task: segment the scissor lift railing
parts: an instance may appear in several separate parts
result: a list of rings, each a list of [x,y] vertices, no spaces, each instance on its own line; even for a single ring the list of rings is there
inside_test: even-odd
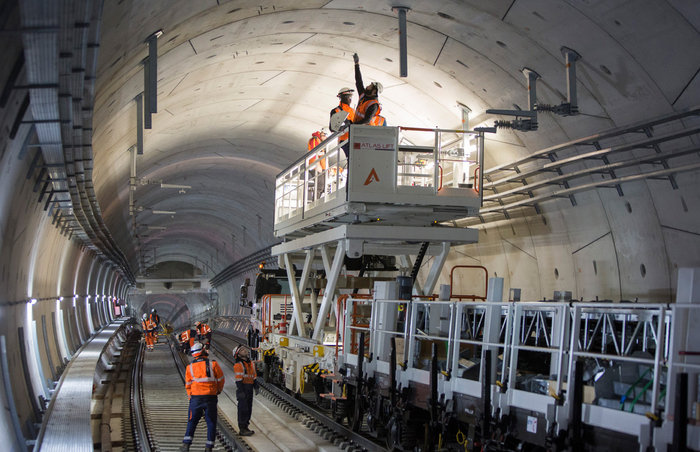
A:
[[[428,384],[428,365],[420,360],[426,342],[439,343],[439,392],[449,399],[456,393],[478,398],[482,397],[482,383],[486,369],[482,368],[484,354],[493,350],[500,360],[492,359],[491,375],[493,408],[504,414],[519,408],[539,413],[547,422],[547,429],[556,422],[557,429],[566,429],[571,418],[572,396],[567,384],[572,381],[576,360],[586,358],[610,363],[639,365],[649,379],[643,390],[649,392],[650,412],[649,416],[584,402],[584,422],[594,426],[640,436],[640,442],[648,445],[651,437],[642,438],[642,433],[650,424],[649,417],[662,415],[673,394],[671,368],[681,371],[700,371],[700,359],[684,351],[675,350],[671,335],[674,319],[677,315],[687,316],[689,310],[699,310],[700,306],[635,303],[485,302],[374,300],[372,304],[372,318],[369,328],[363,325],[361,330],[371,338],[364,354],[375,358],[364,364],[366,371],[388,373],[391,337],[404,340],[397,343],[398,365],[405,364],[405,368],[397,373],[397,382],[403,385]],[[519,354],[523,351],[548,354],[550,359],[549,386],[547,393],[537,393],[518,386]],[[470,364],[476,366],[470,373],[460,361],[461,355],[469,348],[474,358]],[[345,340],[361,331],[345,322],[344,331]],[[350,313],[354,303],[367,303],[366,299],[348,298],[345,312]],[[346,353],[346,364],[355,365],[358,358],[356,354]],[[653,357],[639,356],[635,351],[648,351]],[[635,400],[642,395],[635,393]]]
[[[480,167],[483,160],[483,131],[394,127],[351,126],[349,141],[338,142],[341,132],[337,132],[295,162],[277,176],[275,194],[275,233],[278,237],[306,235],[340,224],[372,221],[387,224],[405,224],[428,225],[435,221],[446,221],[476,215],[481,203],[480,193],[474,188],[482,185],[480,177],[475,182],[472,172],[472,167]],[[349,149],[350,160],[346,158],[343,148]]]

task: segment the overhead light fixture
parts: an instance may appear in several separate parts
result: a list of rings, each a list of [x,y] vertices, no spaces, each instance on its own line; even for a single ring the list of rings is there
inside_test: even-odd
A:
[[[63,301],[64,297],[60,296],[58,300],[61,301]]]
[[[176,214],[176,212],[175,211],[157,210],[152,210],[152,214],[172,215]]]
[[[32,305],[36,304],[38,300],[35,298],[31,298],[30,303]]]

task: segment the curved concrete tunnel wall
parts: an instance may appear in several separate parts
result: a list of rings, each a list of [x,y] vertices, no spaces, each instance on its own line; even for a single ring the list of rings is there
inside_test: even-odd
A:
[[[489,272],[505,278],[505,288],[523,288],[523,299],[551,298],[553,290],[572,290],[574,298],[655,301],[673,301],[677,267],[700,265],[700,186],[697,172],[678,175],[678,191],[664,181],[626,182],[624,198],[608,188],[578,194],[576,208],[564,199],[543,204],[541,215],[527,213],[477,226],[480,230],[480,243],[454,248],[438,283],[448,283],[450,266],[463,263],[487,266]],[[30,124],[21,124],[12,140],[5,132],[0,138],[0,289],[0,335],[5,337],[11,390],[24,433],[27,438],[38,407],[37,395],[46,395],[41,375],[51,379],[61,364],[72,356],[94,331],[113,319],[108,297],[126,298],[128,287],[118,272],[91,249],[83,248],[56,229],[34,190],[36,173],[26,178],[36,149],[24,146],[32,141]],[[411,29],[410,70],[420,71],[422,79],[394,96],[387,90],[386,109],[399,121],[432,127],[434,118],[453,120],[444,127],[456,126],[457,113],[436,107],[455,100],[437,85],[463,90],[481,110],[523,101],[524,86],[516,67],[530,56],[529,64],[541,64],[547,77],[540,98],[553,103],[563,89],[560,64],[543,50],[560,46],[562,20],[539,24],[535,9],[563,15],[570,4],[539,1],[530,9],[521,2],[492,2],[493,11],[479,11],[474,1],[461,12],[459,2],[446,1],[439,4],[449,19],[415,16],[408,21],[424,20],[420,30]],[[690,106],[700,98],[700,80],[691,74],[700,64],[700,52],[663,56],[665,69],[654,68],[626,38],[612,38],[602,17],[587,16],[578,31],[592,42],[579,44],[587,49],[580,81],[581,109],[604,118],[587,117],[576,120],[542,117],[539,131],[528,134],[501,132],[487,143],[487,168],[569,139]],[[141,79],[139,69],[141,34],[114,44],[120,34],[106,28],[111,54],[103,56],[100,107],[95,110],[96,141],[102,140],[95,174],[106,181],[97,186],[99,200],[121,246],[132,240],[128,215],[122,209],[129,190],[119,171],[126,161],[119,137],[98,135],[112,128],[125,135],[134,131],[119,118],[134,118],[131,101]],[[282,125],[271,132],[258,127],[241,136],[241,147],[229,160],[270,183],[276,172],[302,152],[309,131],[325,121],[335,99],[333,93],[321,93],[318,105],[301,102],[301,113],[268,117]],[[362,25],[368,39],[358,39],[357,27],[337,32],[326,46],[313,47],[307,55],[318,55],[332,72],[326,76],[318,66],[312,78],[320,83],[329,76],[335,85],[351,85],[349,49],[331,47],[346,40],[365,50],[362,63],[371,62],[368,73],[381,76],[395,71],[396,61],[368,61],[367,54],[395,51],[394,19],[382,1],[366,13],[389,28],[380,36]],[[142,14],[129,30],[177,30],[184,34],[166,51],[188,51],[188,40],[228,25],[228,19],[203,3],[180,2],[166,15]],[[246,247],[221,246],[221,267],[271,242],[271,206],[260,206],[252,191],[271,201],[271,189],[259,183],[224,192],[225,197],[245,196],[244,200],[223,199],[221,203],[252,226],[256,207],[263,218],[263,233],[252,237]],[[186,155],[198,150],[205,154],[197,165],[204,169],[213,165],[215,154],[222,151],[201,132],[193,144],[165,136],[154,142],[174,155],[145,170],[144,177],[187,176]],[[136,309],[160,305],[159,311],[184,325],[205,311],[208,300],[157,294],[129,300]],[[167,233],[153,235],[152,241],[174,238],[176,245],[162,256],[196,256],[199,251],[209,260],[219,245],[202,238],[184,237],[195,229],[185,221]],[[308,11],[270,13],[271,2],[259,1],[267,33],[286,19],[300,22],[286,28],[296,34],[328,1],[306,2]],[[217,288],[221,315],[241,313],[237,301],[241,277]],[[415,43],[417,38],[435,31],[445,35],[444,61],[428,61],[431,50]],[[3,131],[12,130],[26,91],[13,90],[0,118]],[[483,71],[461,68],[457,61],[468,36],[479,41],[467,54],[481,63]],[[482,284],[479,275],[465,274],[455,285],[455,292],[472,292]],[[361,23],[363,2],[330,2],[330,8],[353,10],[345,13]],[[217,207],[215,190],[183,199],[204,202],[200,214]],[[466,16],[475,12],[492,28],[475,37]],[[134,1],[108,4],[115,18],[133,14]],[[21,41],[6,40],[9,63],[21,52]],[[619,67],[600,50],[612,47],[623,50]],[[167,201],[162,194],[151,191],[141,196],[145,204]],[[697,33],[700,13],[687,10],[688,27]],[[184,113],[211,118],[216,114],[201,105]],[[219,213],[210,216],[217,230],[227,228],[227,218]],[[1,444],[14,444],[15,437],[8,428],[0,429]],[[270,157],[244,154],[262,144],[270,149]],[[495,47],[493,59],[485,62],[481,48]],[[0,69],[0,86],[9,76],[11,63]],[[11,423],[7,409],[0,411],[0,422],[9,427]],[[633,35],[648,25],[630,19]],[[135,249],[124,249],[132,263],[137,257]],[[692,47],[699,41],[695,36],[680,44]],[[20,28],[11,16],[4,28]],[[187,99],[176,94],[170,101],[175,105]],[[172,129],[186,127],[188,121],[169,124]],[[5,391],[0,391],[3,408],[9,405]],[[625,62],[640,73],[625,74]],[[605,75],[600,65],[613,68],[613,75]],[[192,34],[190,19],[200,28]],[[229,229],[218,239],[229,241]],[[265,118],[265,112],[256,112],[254,118]],[[651,34],[668,31],[659,26]],[[543,48],[527,49],[528,42]],[[425,99],[427,113],[419,111]],[[109,66],[117,55],[122,61]],[[633,80],[625,86],[623,76]],[[108,102],[120,98],[113,108]]]
[[[87,338],[90,327],[85,304],[86,296],[91,294],[90,309],[108,314],[93,317],[92,329],[100,328],[113,319],[113,313],[107,307],[112,305],[112,297],[124,298],[126,285],[115,269],[91,250],[80,246],[52,224],[52,218],[43,208],[45,202],[39,202],[39,193],[34,190],[38,169],[33,170],[29,176],[31,164],[36,150],[30,146],[33,132],[30,124],[21,124],[12,140],[5,131],[11,131],[21,110],[23,91],[12,91],[6,105],[2,110],[1,126],[4,132],[0,141],[0,169],[0,250],[0,335],[4,338],[9,379],[10,387],[6,387],[1,378],[0,400],[4,409],[0,411],[0,421],[5,427],[0,430],[0,442],[11,450],[19,450],[12,428],[7,393],[11,394],[25,438],[31,437],[40,407],[38,396],[49,398],[47,380],[56,380],[60,370]],[[0,74],[0,80],[6,81],[9,69],[6,65]],[[8,47],[8,56],[17,51],[18,42],[14,42],[15,47]]]

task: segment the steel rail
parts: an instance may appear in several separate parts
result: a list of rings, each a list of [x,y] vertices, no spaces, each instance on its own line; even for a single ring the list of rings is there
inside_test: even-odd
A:
[[[386,451],[387,449],[379,445],[370,439],[338,423],[330,417],[306,404],[302,401],[297,399],[271,384],[265,383],[262,377],[257,377],[257,384],[271,395],[279,399],[291,406],[327,429],[345,438],[356,446],[368,452],[373,452]],[[233,360],[230,353],[224,348],[218,345],[216,339],[212,339],[211,346],[225,359],[233,365]],[[225,337],[234,342],[241,344],[241,342],[231,335],[227,335],[220,333],[216,333]],[[352,451],[352,446],[348,449]]]
[[[253,450],[235,431],[231,425],[225,420],[225,416],[221,409],[217,407],[217,439],[227,448],[234,451],[240,451],[247,452]],[[184,362],[183,355],[179,353],[175,344],[171,337],[168,337],[168,344],[172,353],[173,360],[184,385],[185,381],[186,363]]]
[[[143,413],[143,398],[142,375],[145,344],[141,343],[137,355],[135,364],[132,369],[131,402],[132,412],[131,421],[134,434],[134,444],[137,450],[148,452],[152,451],[152,439],[149,434],[145,421],[145,417]]]

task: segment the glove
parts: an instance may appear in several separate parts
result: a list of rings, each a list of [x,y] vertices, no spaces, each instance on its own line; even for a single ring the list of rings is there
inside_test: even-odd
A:
[[[355,64],[359,64],[359,55],[356,53],[353,54],[353,59]]]

